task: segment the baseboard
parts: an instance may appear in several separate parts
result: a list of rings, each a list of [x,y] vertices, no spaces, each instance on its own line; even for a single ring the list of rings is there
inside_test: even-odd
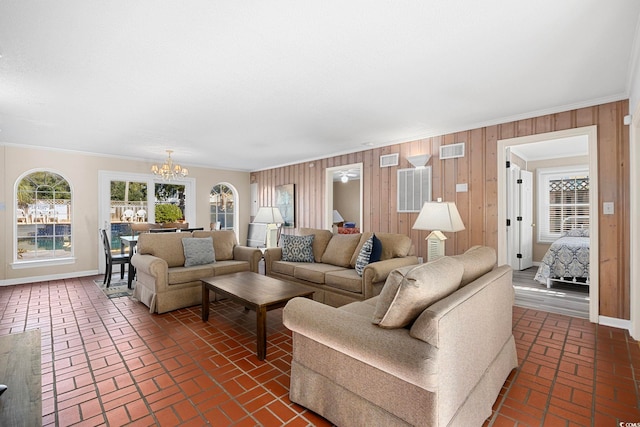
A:
[[[613,327],[621,329],[625,329],[631,332],[631,321],[623,319],[615,318],[604,316],[598,316],[598,323],[601,325]]]
[[[75,272],[56,274],[39,276],[23,277],[19,278],[11,279],[0,280],[0,286],[6,286],[40,282],[47,281],[51,281],[75,278],[89,276],[94,276],[99,274],[99,270],[88,270],[90,271],[79,272]]]

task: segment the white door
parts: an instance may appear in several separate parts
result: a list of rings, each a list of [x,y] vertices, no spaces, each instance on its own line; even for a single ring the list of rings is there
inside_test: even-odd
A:
[[[506,217],[507,221],[506,227],[507,231],[507,244],[508,262],[512,269],[519,270],[520,265],[519,260],[516,255],[519,250],[519,234],[516,219],[519,209],[519,194],[517,186],[517,180],[519,179],[520,169],[517,165],[511,164],[506,170],[507,204],[507,213]]]
[[[533,176],[532,172],[524,170],[520,170],[520,177],[517,183],[519,198],[519,211],[517,219],[518,236],[519,248],[517,257],[519,261],[519,270],[527,269],[533,265],[532,255],[533,243]]]

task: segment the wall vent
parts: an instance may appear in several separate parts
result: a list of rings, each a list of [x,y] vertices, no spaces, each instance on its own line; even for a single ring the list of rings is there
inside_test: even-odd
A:
[[[440,159],[442,160],[447,159],[465,157],[465,142],[460,143],[445,145],[440,146]]]
[[[419,212],[426,201],[431,201],[431,166],[415,169],[402,169],[398,170],[398,178],[397,195],[398,193],[397,208],[397,212]]]
[[[395,154],[381,155],[380,158],[380,167],[388,167],[397,166],[399,162],[399,155],[400,154],[396,153]]]

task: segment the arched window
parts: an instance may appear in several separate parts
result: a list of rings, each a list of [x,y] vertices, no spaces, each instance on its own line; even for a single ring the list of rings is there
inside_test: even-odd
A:
[[[16,245],[14,259],[16,263],[34,261],[52,260],[72,257],[72,193],[70,185],[65,178],[55,172],[47,171],[35,171],[26,175],[17,183],[16,192],[15,224],[16,228]]]
[[[235,224],[235,189],[229,185],[225,184],[216,184],[212,189],[210,193],[210,222],[213,224],[217,224],[219,229],[224,230],[234,230]]]

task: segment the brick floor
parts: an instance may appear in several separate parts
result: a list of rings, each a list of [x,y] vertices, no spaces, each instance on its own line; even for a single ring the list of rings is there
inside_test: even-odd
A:
[[[201,323],[199,306],[151,316],[145,306],[126,297],[107,299],[93,281],[94,277],[0,287],[0,336],[39,328],[42,335],[42,371],[43,425],[120,426],[177,426],[253,426],[257,425],[326,426],[332,425],[317,415],[289,401],[288,393],[291,353],[291,335],[281,322],[282,310],[268,312],[268,353],[266,361],[260,363],[255,356],[255,314],[229,301],[214,302],[209,323]],[[585,320],[523,308],[514,307],[514,328],[520,368],[512,372],[494,406],[494,413],[484,426],[617,426],[621,423],[640,423],[640,345],[623,330],[592,324]]]

